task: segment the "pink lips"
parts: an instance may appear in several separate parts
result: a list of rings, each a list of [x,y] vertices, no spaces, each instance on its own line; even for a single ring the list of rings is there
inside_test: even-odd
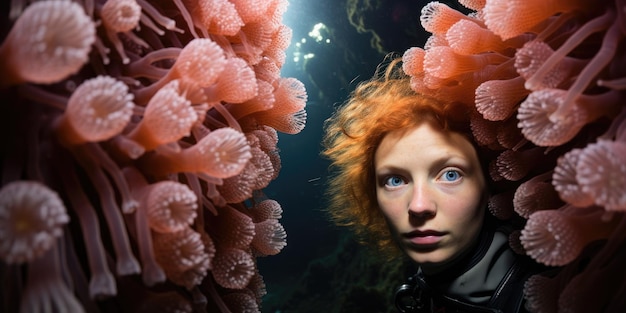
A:
[[[408,239],[412,243],[416,245],[424,246],[429,245],[434,245],[438,243],[443,237],[447,233],[431,230],[426,230],[422,231],[415,231],[405,234],[404,237]]]

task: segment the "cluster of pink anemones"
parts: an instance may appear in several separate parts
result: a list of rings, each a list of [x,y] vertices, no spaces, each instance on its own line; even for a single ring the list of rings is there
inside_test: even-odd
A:
[[[498,192],[489,200],[489,209],[497,218],[521,222],[521,229],[511,234],[511,246],[517,251],[528,255],[540,263],[561,268],[557,276],[533,276],[526,284],[526,296],[531,310],[538,312],[566,312],[615,311],[626,304],[620,296],[626,286],[626,273],[620,267],[626,260],[623,246],[626,242],[626,109],[626,1],[620,0],[584,1],[458,0],[471,13],[465,14],[434,0],[423,7],[420,18],[423,27],[432,34],[424,46],[409,48],[403,55],[403,70],[410,76],[413,90],[444,100],[464,103],[474,112],[471,116],[471,129],[476,142],[497,154],[487,169]]]
[[[5,29],[0,46],[0,95],[4,100],[0,108],[2,155],[0,205],[0,272],[6,273],[3,307],[11,311],[31,312],[132,311],[170,310],[180,312],[258,312],[266,291],[256,258],[276,254],[286,245],[286,233],[280,221],[282,209],[279,203],[263,195],[263,189],[277,177],[282,165],[278,151],[278,133],[297,134],[305,127],[307,92],[299,80],[280,76],[293,31],[281,22],[288,5],[287,0],[78,0],[11,0],[11,11],[3,14]]]

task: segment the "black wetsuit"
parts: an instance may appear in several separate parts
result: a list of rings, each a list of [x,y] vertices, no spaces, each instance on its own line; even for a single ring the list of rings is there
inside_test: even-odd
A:
[[[481,233],[473,253],[462,259],[449,269],[440,274],[428,276],[419,269],[416,274],[409,278],[407,283],[401,286],[396,293],[396,307],[402,313],[424,312],[448,313],[453,312],[465,313],[482,312],[493,312],[510,313],[527,312],[524,306],[523,287],[528,277],[544,269],[527,257],[516,254],[509,248],[507,231],[491,226],[486,226]]]

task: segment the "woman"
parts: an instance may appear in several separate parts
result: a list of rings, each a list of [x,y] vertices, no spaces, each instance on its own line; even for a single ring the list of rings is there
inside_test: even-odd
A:
[[[327,121],[324,153],[331,161],[336,172],[330,182],[331,215],[338,224],[350,226],[364,239],[376,241],[382,251],[397,247],[419,265],[419,271],[396,293],[396,305],[401,312],[523,312],[523,284],[529,273],[529,260],[512,252],[508,245],[508,234],[505,228],[498,225],[485,209],[488,192],[486,177],[484,173],[486,158],[479,158],[480,149],[472,141],[469,126],[469,108],[461,104],[447,103],[415,93],[411,88],[409,78],[402,73],[398,60],[391,62],[383,74],[359,85],[346,103]]]

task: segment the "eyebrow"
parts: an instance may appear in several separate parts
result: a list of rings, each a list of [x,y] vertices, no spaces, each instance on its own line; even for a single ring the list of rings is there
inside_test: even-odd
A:
[[[457,166],[463,169],[467,174],[473,173],[477,170],[475,165],[468,157],[455,153],[453,154],[449,154],[436,158],[430,162],[432,168],[437,168],[438,171],[445,166]],[[380,167],[375,167],[374,170],[376,176],[383,175],[390,173],[401,172],[407,172],[404,168],[394,165],[384,165]]]

